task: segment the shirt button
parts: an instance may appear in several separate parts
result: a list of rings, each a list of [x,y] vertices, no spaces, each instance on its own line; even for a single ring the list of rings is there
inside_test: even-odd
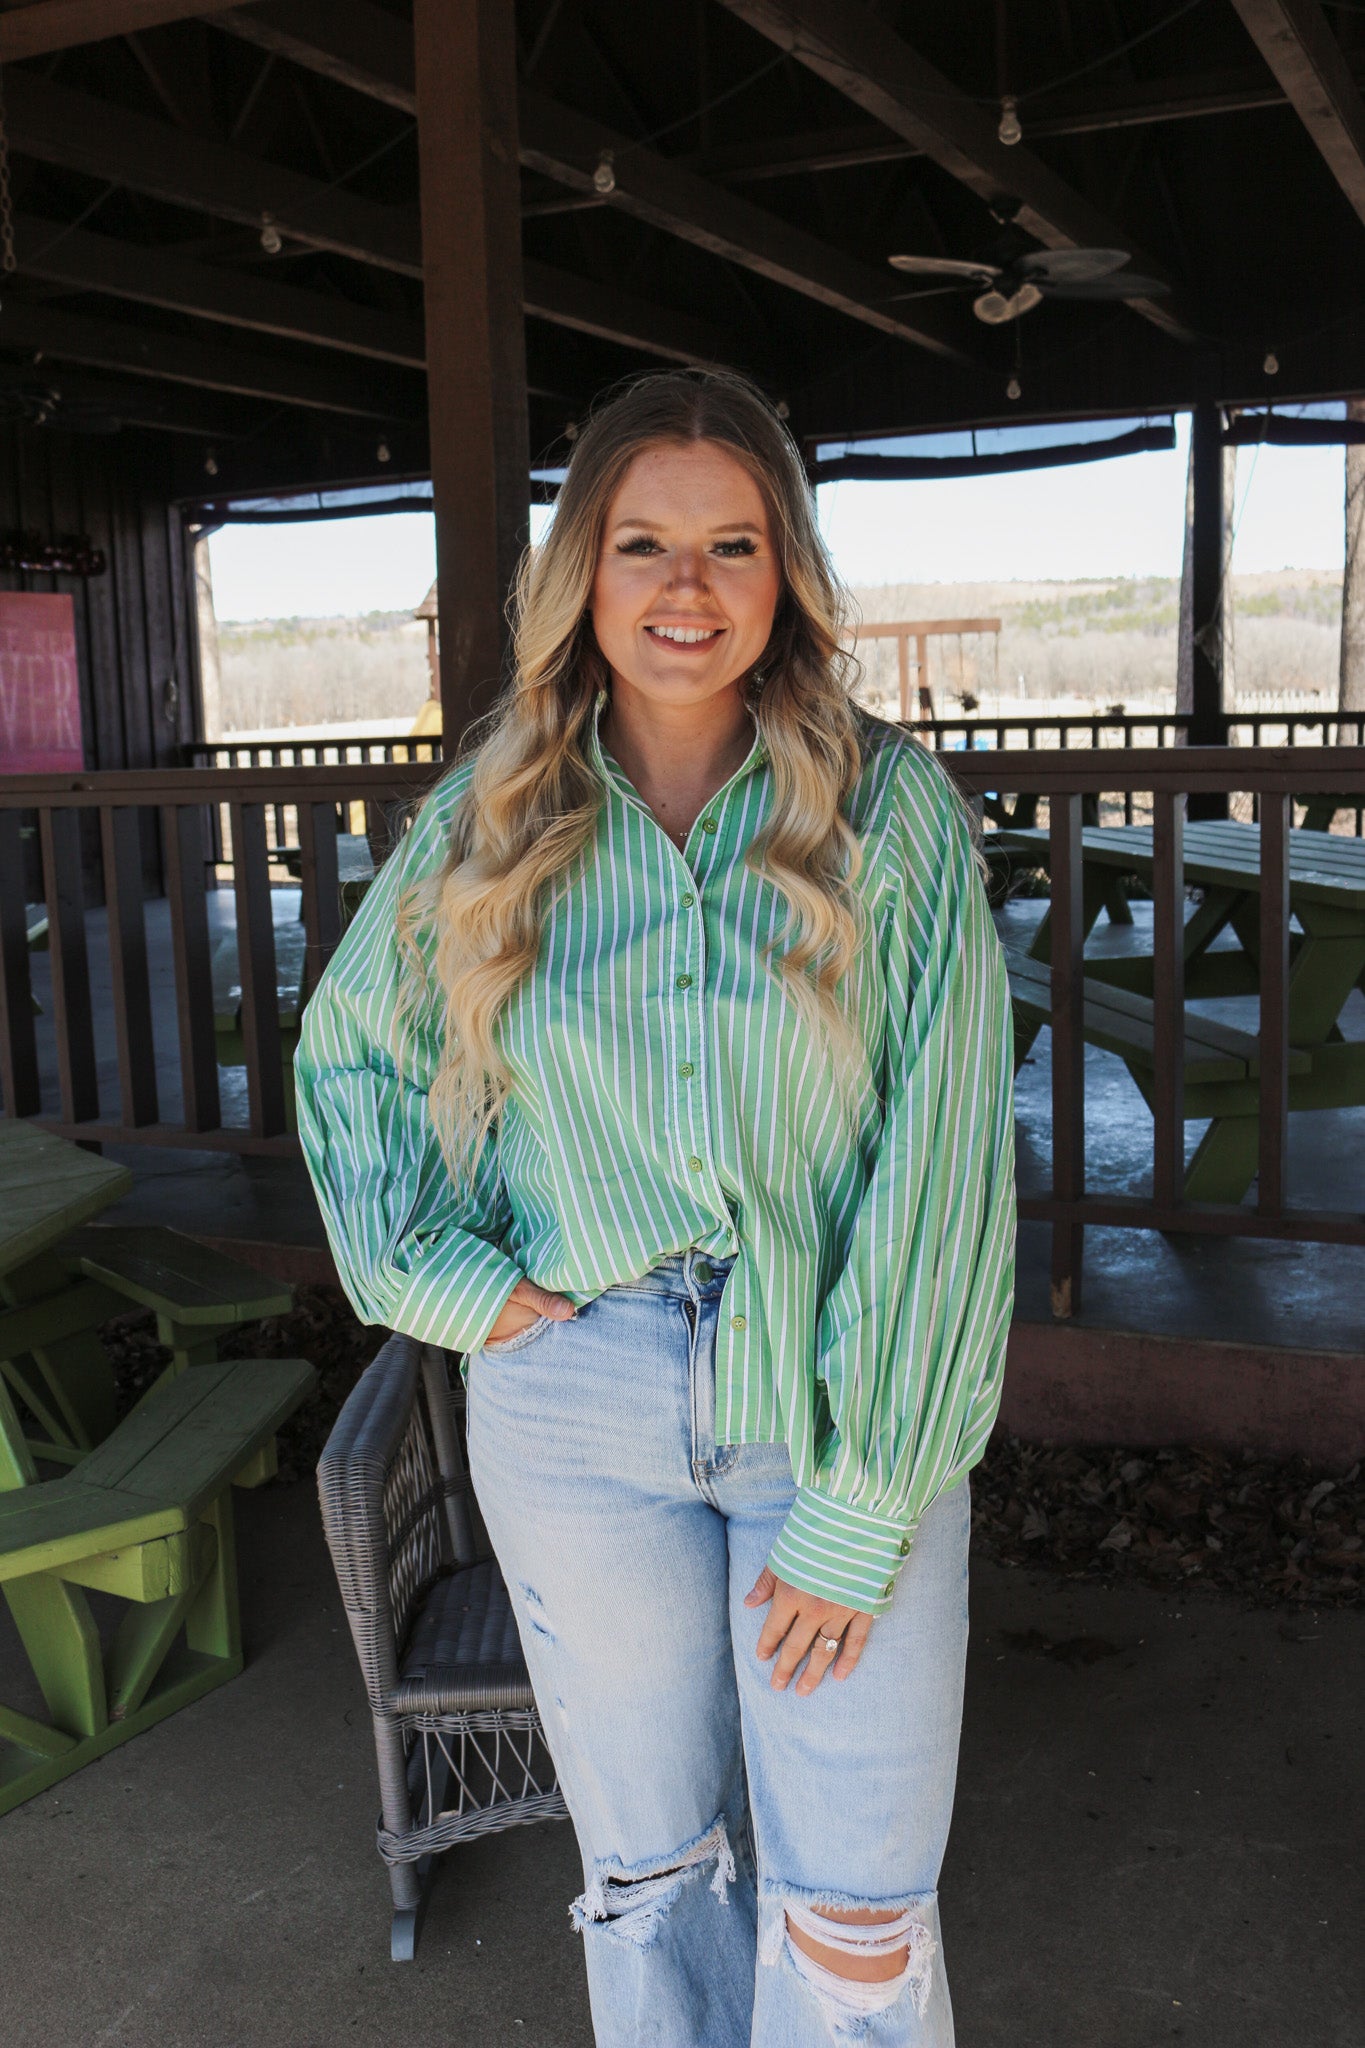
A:
[[[682,908],[689,908],[694,906],[695,898],[690,892],[683,895],[680,900]]]
[[[692,985],[692,976],[688,974],[682,974],[676,978],[676,986],[680,989],[686,989]]]
[[[746,1317],[742,1315],[735,1315],[731,1317],[731,1328],[738,1330],[743,1330],[746,1326]]]
[[[884,1590],[884,1597],[890,1598],[894,1595],[895,1587],[894,1581],[887,1584]]]
[[[692,1156],[689,1160],[689,1166],[691,1170],[700,1171],[704,1168],[702,1159],[696,1156]]]
[[[910,1555],[911,1545],[908,1538],[902,1540],[899,1547],[900,1554],[902,1557]]]
[[[689,1062],[684,1062],[680,1064],[678,1071],[681,1077],[686,1078],[690,1078],[694,1071],[693,1063]]]
[[[713,1277],[713,1269],[707,1260],[699,1260],[695,1263],[693,1271],[695,1280],[702,1286],[709,1284]]]
[[[718,828],[716,819],[711,818],[703,819],[703,832],[710,834],[714,834]]]

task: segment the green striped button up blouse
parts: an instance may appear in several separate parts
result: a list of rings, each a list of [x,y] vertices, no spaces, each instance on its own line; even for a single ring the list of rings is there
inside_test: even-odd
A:
[[[787,1441],[798,1491],[769,1563],[791,1585],[874,1614],[887,1607],[921,1515],[982,1456],[999,1404],[1013,1285],[1014,1213],[1010,1016],[1005,971],[962,809],[939,764],[901,729],[866,716],[863,770],[846,810],[866,855],[857,886],[871,916],[845,984],[871,1068],[856,1139],[839,1115],[824,1055],[761,953],[788,918],[786,899],[743,860],[771,804],[771,771],[763,737],[703,809],[680,852],[601,742],[602,690],[587,739],[604,791],[594,840],[549,890],[538,962],[511,997],[497,1028],[513,1087],[469,1184],[453,1184],[429,1119],[426,1090],[440,1059],[442,992],[434,976],[396,1068],[390,1034],[401,981],[394,908],[403,885],[442,863],[453,810],[472,778],[468,760],[444,778],[368,894],[305,1012],[295,1065],[299,1130],[343,1286],[361,1318],[471,1356],[479,1350],[522,1275],[580,1305],[687,1247],[734,1262],[725,1281],[716,1342],[717,1441]]]

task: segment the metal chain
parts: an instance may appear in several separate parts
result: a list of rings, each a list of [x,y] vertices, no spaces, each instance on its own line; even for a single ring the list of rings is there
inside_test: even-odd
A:
[[[11,274],[18,268],[15,246],[12,191],[10,179],[9,152],[3,94],[3,80],[0,76],[0,273]]]

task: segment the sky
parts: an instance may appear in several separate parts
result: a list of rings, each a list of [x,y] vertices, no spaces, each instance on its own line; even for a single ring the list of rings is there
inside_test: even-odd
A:
[[[841,575],[851,584],[1044,580],[1180,574],[1189,418],[1179,416],[1176,449],[1072,467],[1001,476],[900,483],[843,482],[819,487],[820,522]],[[284,525],[223,527],[210,541],[216,610],[220,620],[345,615],[409,609],[420,603],[435,572],[432,516],[406,513]],[[1307,568],[1341,570],[1343,455],[1341,448],[1295,449],[1266,446],[1239,450],[1233,568],[1238,572]],[[540,529],[549,510],[536,507],[532,532]],[[1077,430],[1058,428],[1054,438],[1070,440]]]

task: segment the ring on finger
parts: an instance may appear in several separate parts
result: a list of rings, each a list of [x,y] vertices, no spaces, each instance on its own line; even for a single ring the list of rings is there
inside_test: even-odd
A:
[[[820,1647],[825,1650],[828,1654],[833,1655],[838,1652],[842,1644],[842,1637],[833,1635],[827,1635],[822,1633],[819,1638]]]

